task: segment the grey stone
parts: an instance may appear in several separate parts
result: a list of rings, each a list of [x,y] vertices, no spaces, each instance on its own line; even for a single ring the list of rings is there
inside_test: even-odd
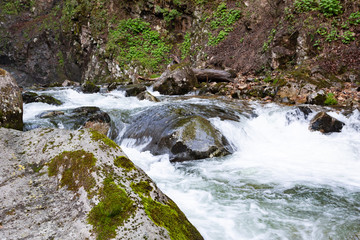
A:
[[[177,224],[187,239],[202,239],[201,236],[172,201],[158,189],[155,183],[140,169],[127,159],[121,148],[102,135],[88,130],[76,131],[53,129],[38,129],[26,132],[22,132],[10,129],[0,128],[0,147],[2,151],[0,158],[0,239],[94,239],[98,238],[129,239],[170,239],[170,236],[176,236],[177,232],[171,232],[173,228],[169,227],[169,223],[160,224],[149,217],[153,212],[148,208],[152,202],[161,209],[161,205],[172,210],[157,218],[160,222],[162,218],[178,220],[171,224]],[[110,218],[108,224],[116,222],[114,234],[110,238],[104,230],[99,219],[91,217],[103,204],[109,196],[114,197],[122,196],[123,201],[108,202],[107,209],[94,216]],[[129,203],[127,208],[119,208],[113,209],[113,204],[122,204],[125,200]],[[146,183],[146,191],[136,190],[139,183]],[[113,191],[106,190],[106,186],[112,186]],[[145,200],[148,204],[144,205]]]

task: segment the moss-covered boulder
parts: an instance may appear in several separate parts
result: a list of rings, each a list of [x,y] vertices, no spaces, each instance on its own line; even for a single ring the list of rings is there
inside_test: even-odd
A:
[[[0,128],[0,145],[2,152],[0,159],[0,223],[1,228],[0,239],[137,239],[203,239],[200,234],[171,199],[162,193],[148,176],[128,159],[119,146],[103,135],[93,131],[86,130],[74,131],[54,129],[38,129],[26,132],[22,132],[10,129]]]
[[[183,106],[165,105],[151,108],[137,114],[130,120],[130,124],[122,137],[127,138],[135,139],[137,145],[146,145],[142,150],[148,150],[152,153],[158,155],[165,154],[169,154],[170,162],[202,159],[226,155],[231,153],[233,150],[226,138],[222,135],[220,131],[215,128],[207,118],[212,117],[214,112],[219,116],[225,119],[233,119],[235,118],[230,111],[226,113],[219,111],[214,105],[214,110],[211,106],[205,107],[188,104],[184,104]]]
[[[89,81],[85,81],[81,86],[81,90],[85,93],[95,93],[100,92],[100,87],[94,84],[93,82]]]
[[[194,72],[190,67],[186,65],[182,65],[178,64],[179,65],[174,65],[169,69],[164,72],[153,86],[154,90],[166,95],[180,95],[185,94],[193,90],[197,86],[198,82]]]
[[[23,102],[20,90],[14,78],[5,70],[0,68],[0,127],[11,128],[19,130],[23,130],[23,118],[22,120],[23,112]]]
[[[51,105],[55,105],[57,106],[62,105],[62,102],[59,100],[51,96],[45,95],[38,95],[37,93],[28,91],[22,93],[23,101],[25,103],[39,102],[46,103]]]

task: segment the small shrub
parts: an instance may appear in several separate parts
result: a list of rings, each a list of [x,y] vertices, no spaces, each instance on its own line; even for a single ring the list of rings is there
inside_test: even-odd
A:
[[[299,13],[312,11],[317,10],[318,6],[318,5],[317,1],[313,0],[295,0],[294,7],[295,5],[295,11]]]
[[[221,3],[211,17],[212,21],[210,21],[210,28],[213,30],[218,30],[219,32],[215,35],[211,33],[209,35],[209,40],[208,44],[211,46],[217,45],[218,44],[225,39],[228,34],[232,31],[233,31],[233,27],[232,26],[240,19],[241,15],[241,11],[237,9],[227,9],[227,7],[226,3]]]
[[[346,44],[350,43],[350,42],[355,40],[355,33],[351,31],[345,31],[343,35],[342,36],[342,42]]]
[[[335,98],[333,93],[328,93],[326,97],[326,99],[324,103],[326,105],[337,105],[338,103],[336,99]]]
[[[319,5],[319,9],[324,15],[328,17],[332,16],[336,16],[342,13],[342,8],[341,4],[339,0],[320,0]]]
[[[353,25],[357,25],[360,24],[360,11],[356,11],[358,12],[351,13],[349,17],[348,22]]]

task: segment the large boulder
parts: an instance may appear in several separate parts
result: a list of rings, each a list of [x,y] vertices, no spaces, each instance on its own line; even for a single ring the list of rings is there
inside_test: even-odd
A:
[[[23,128],[23,103],[22,99],[21,92],[14,78],[6,71],[0,68],[0,127],[13,128],[13,129],[22,130]]]
[[[188,104],[181,106],[165,105],[154,107],[139,113],[129,120],[129,125],[122,137],[126,139],[135,139],[135,144],[145,146],[142,150],[147,150],[156,155],[169,154],[169,159],[173,162],[178,161],[195,160],[227,155],[231,153],[233,150],[226,138],[215,128],[207,118],[213,116],[219,116],[225,119],[230,119],[234,120],[238,118],[234,113],[228,112],[222,112],[220,108],[215,106],[207,107]],[[217,115],[214,114],[216,111]]]
[[[204,239],[172,200],[160,191],[152,180],[140,169],[129,160],[119,146],[104,136],[95,131],[84,130],[76,131],[53,129],[38,129],[26,132],[20,132],[15,130],[0,128],[0,147],[2,151],[0,158],[0,229],[0,239],[151,239]]]
[[[23,102],[26,103],[39,102],[46,103],[51,105],[55,105],[57,106],[62,105],[62,102],[59,100],[51,96],[45,95],[38,95],[37,93],[28,91],[22,93]]]
[[[323,133],[341,132],[342,129],[345,124],[337,119],[332,117],[325,112],[320,112],[311,120],[310,125],[310,130],[315,131],[319,131]]]
[[[185,94],[191,91],[195,88],[198,83],[198,81],[193,71],[188,65],[182,65],[178,64],[180,65],[175,65],[165,71],[153,85],[153,89],[160,92],[161,94],[168,95],[180,95]]]

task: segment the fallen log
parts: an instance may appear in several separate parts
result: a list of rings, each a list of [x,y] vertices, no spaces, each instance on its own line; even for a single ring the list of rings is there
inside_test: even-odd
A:
[[[194,69],[195,68],[192,69],[199,82],[233,82],[234,80],[234,78],[232,74],[228,72],[223,70],[209,69]]]

